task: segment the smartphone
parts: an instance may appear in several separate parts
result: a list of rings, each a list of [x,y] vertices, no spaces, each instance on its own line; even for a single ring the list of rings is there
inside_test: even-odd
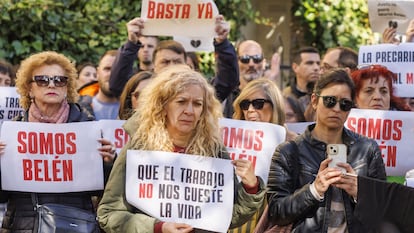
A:
[[[340,162],[345,163],[347,162],[347,149],[346,145],[342,144],[328,144],[327,147],[327,154],[328,158],[332,158],[332,160],[329,164],[328,167],[338,167],[336,164]],[[341,167],[340,169],[341,169],[343,173],[347,173],[345,169]]]

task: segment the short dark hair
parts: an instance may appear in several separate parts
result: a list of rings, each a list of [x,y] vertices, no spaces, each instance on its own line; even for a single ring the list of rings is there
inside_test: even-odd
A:
[[[346,47],[338,47],[335,49],[339,49],[340,51],[339,57],[338,58],[338,62],[339,67],[348,68],[352,71],[356,70],[358,65],[358,53],[354,50],[350,48]]]
[[[159,51],[167,49],[167,50],[171,50],[178,54],[183,54],[184,56],[184,61],[185,61],[187,57],[186,54],[184,47],[178,42],[173,40],[163,40],[165,41],[160,41],[156,47],[153,53],[153,61],[155,61],[156,55]]]
[[[15,72],[14,68],[12,64],[4,60],[0,59],[0,73],[4,74],[9,76],[11,80],[11,85],[14,86],[15,80]]]
[[[320,94],[322,90],[331,84],[344,84],[348,86],[351,92],[351,99],[354,100],[356,95],[355,87],[354,83],[348,73],[342,68],[336,68],[329,70],[321,75],[321,76],[315,84],[313,92],[317,94]]]
[[[115,56],[115,58],[118,54],[118,50],[109,50],[107,51],[100,57],[99,62],[100,63],[103,58],[108,55],[111,56]]]
[[[300,64],[302,61],[301,54],[304,53],[314,53],[319,54],[319,50],[317,48],[308,46],[307,47],[303,47],[298,50],[293,54],[293,58],[292,62],[298,64]]]
[[[97,66],[93,63],[88,61],[86,62],[80,63],[80,64],[76,66],[76,67],[78,74],[79,76],[79,74],[84,68],[89,66],[97,68],[95,67]]]

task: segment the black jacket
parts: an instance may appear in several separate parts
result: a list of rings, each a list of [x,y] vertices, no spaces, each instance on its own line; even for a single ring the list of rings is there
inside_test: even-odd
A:
[[[36,216],[36,212],[34,208],[31,193],[0,191],[1,200],[8,202],[7,206],[7,210],[3,219],[3,223],[0,232],[28,233],[37,232],[35,228]],[[38,199],[38,204],[53,203],[62,204],[84,209],[93,212],[95,211],[92,202],[91,197],[97,195],[101,195],[103,191],[98,191],[94,192],[54,193],[40,193],[36,194]],[[70,104],[70,108],[68,120],[67,122],[81,122],[88,121],[91,119],[83,112],[78,104]],[[26,111],[23,116],[20,116],[14,120],[21,121],[27,121],[28,117],[28,113]],[[108,170],[104,172],[111,172]],[[1,172],[7,172],[6,170]]]
[[[281,225],[294,224],[294,228],[293,232],[327,232],[328,222],[326,211],[330,209],[332,190],[328,189],[322,202],[316,199],[310,191],[310,185],[315,179],[319,169],[320,164],[326,157],[326,144],[311,137],[311,132],[315,126],[315,124],[308,126],[306,131],[295,139],[296,147],[291,143],[287,142],[278,147],[272,160],[268,184],[270,194],[272,195],[269,204],[269,217],[277,224]],[[342,138],[348,149],[347,157],[347,161],[353,168],[357,174],[380,179],[385,180],[386,177],[385,168],[379,147],[375,141],[344,128]],[[347,225],[349,233],[360,232],[367,232],[361,222],[356,219],[353,213],[355,206],[353,199],[346,192],[342,191],[346,216]]]
[[[216,91],[216,97],[222,102],[233,90],[239,86],[239,70],[237,57],[235,49],[228,39],[220,43],[214,43],[216,58],[217,76],[211,81]],[[120,96],[127,82],[136,72],[134,72],[133,65],[136,60],[138,52],[141,46],[141,43],[135,44],[129,41],[121,47],[112,67],[109,82],[109,86],[112,93],[116,96]]]

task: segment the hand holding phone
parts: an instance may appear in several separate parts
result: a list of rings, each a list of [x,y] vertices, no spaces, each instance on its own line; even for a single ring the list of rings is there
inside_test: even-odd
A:
[[[327,147],[327,152],[328,158],[332,158],[332,160],[329,164],[328,167],[336,167],[340,168],[345,175],[346,171],[345,168],[339,167],[336,165],[336,164],[340,162],[345,163],[347,162],[347,149],[346,145],[342,144],[328,144]]]

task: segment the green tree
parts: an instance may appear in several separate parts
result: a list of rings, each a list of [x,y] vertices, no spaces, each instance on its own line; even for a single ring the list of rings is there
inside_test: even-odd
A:
[[[349,0],[345,1],[341,0],[294,0],[292,9],[294,25],[294,29],[297,33],[292,42],[294,49],[303,45],[308,45],[316,47],[323,53],[328,48],[338,46],[346,46],[358,50],[359,46],[372,43],[373,34],[370,28],[368,18],[368,8],[366,0]]]
[[[97,62],[99,58],[106,50],[118,48],[126,39],[126,23],[131,19],[140,15],[141,7],[141,0],[58,0],[0,0],[0,56],[16,65],[23,59],[33,53],[46,50],[52,50],[60,52],[70,57],[78,62],[87,61]],[[235,40],[239,35],[239,28],[258,16],[257,12],[253,10],[250,0],[223,0],[215,2],[219,10],[232,24],[231,39]],[[202,54],[202,68],[205,73],[212,73],[212,55]]]

